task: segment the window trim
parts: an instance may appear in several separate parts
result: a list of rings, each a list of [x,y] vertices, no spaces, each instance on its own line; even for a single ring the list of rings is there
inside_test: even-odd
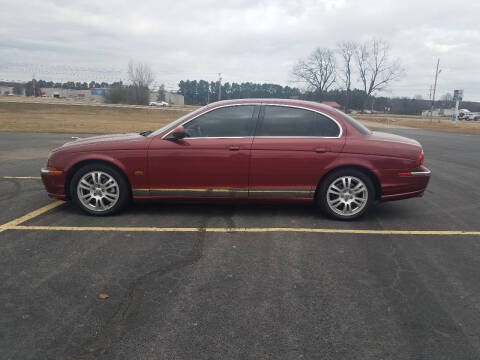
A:
[[[162,141],[163,140],[179,126],[183,126],[203,115],[207,114],[212,111],[223,108],[227,107],[244,106],[256,106],[260,107],[261,103],[244,103],[240,104],[231,104],[215,107],[199,114],[188,120],[182,123],[175,126],[162,137]],[[233,136],[227,137],[229,136],[217,137],[192,137],[184,138],[189,140],[202,139],[234,139],[249,138],[253,138],[257,126],[258,118],[260,112],[254,107],[252,115],[251,121],[256,122],[253,125],[253,135],[247,136]]]
[[[188,120],[175,126],[162,136],[163,141],[169,134],[173,132],[176,127],[185,125],[199,117],[217,109],[228,107],[253,105],[260,107],[260,111],[253,111],[252,120],[256,122],[253,135],[249,136],[227,137],[188,137],[187,140],[204,139],[232,139],[255,138],[310,138],[333,139],[341,138],[344,132],[343,127],[338,121],[331,116],[318,110],[298,105],[292,105],[273,103],[260,103],[257,102],[253,103],[229,104],[215,107],[199,114]],[[263,113],[262,108],[265,106],[274,106],[295,108],[315,112],[328,118],[336,124],[340,130],[339,135],[334,137],[320,136],[255,136],[260,122],[263,122]]]

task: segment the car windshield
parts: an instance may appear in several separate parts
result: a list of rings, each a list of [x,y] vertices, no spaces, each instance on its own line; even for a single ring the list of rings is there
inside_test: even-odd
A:
[[[149,134],[148,137],[151,137],[156,136],[160,134],[166,130],[174,127],[178,124],[182,122],[189,117],[193,116],[203,111],[208,105],[200,108],[183,116],[176,120],[168,124],[163,127],[156,130]]]
[[[336,109],[337,112],[341,115],[343,119],[349,123],[354,127],[362,134],[367,135],[371,134],[371,131],[358,121],[352,117],[339,110]]]

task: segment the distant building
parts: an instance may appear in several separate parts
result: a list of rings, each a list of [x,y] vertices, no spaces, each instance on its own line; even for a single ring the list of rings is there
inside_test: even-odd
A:
[[[172,105],[184,105],[184,96],[173,92],[165,91],[165,101]],[[150,94],[150,102],[154,102],[157,101],[158,97],[158,91],[151,91]]]
[[[12,82],[0,81],[0,96],[19,95],[19,96],[24,95],[24,88],[23,84],[17,83]],[[16,90],[15,89],[21,93],[17,94],[16,95]]]
[[[104,102],[105,89],[96,89],[98,88],[90,89],[86,89],[78,90],[74,89],[52,88],[41,88],[41,95],[45,97],[56,97],[73,99],[82,100],[86,100],[96,102]]]
[[[455,108],[437,108],[432,111],[432,113],[431,114],[430,110],[426,110],[422,111],[422,116],[424,117],[431,116],[442,117],[440,116],[450,117],[454,114],[455,110]]]
[[[321,104],[327,105],[337,109],[341,109],[341,105],[334,101],[322,101]]]
[[[0,85],[0,95],[3,96],[9,95],[14,93],[14,88],[10,86]]]

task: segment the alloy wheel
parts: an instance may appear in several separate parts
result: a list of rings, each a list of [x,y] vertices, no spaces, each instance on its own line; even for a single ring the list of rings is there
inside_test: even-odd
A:
[[[120,189],[118,183],[112,176],[105,172],[99,171],[90,171],[83,175],[77,183],[77,191],[78,199],[84,207],[96,212],[103,212],[108,210],[115,206],[120,197]]]
[[[368,189],[365,183],[359,178],[352,176],[343,176],[334,180],[329,186],[327,190],[327,203],[330,209],[336,214],[347,217],[352,216],[362,211],[368,203]]]

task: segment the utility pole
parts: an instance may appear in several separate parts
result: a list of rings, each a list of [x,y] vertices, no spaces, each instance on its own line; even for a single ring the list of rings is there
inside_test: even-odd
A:
[[[222,100],[221,99],[221,82],[222,80],[221,73],[218,73],[219,77],[218,84],[219,82],[218,95],[218,101]]]
[[[431,105],[431,123],[433,120],[433,109],[435,100],[435,96],[436,92],[437,82],[438,76],[441,71],[440,69],[439,71],[439,63],[440,59],[438,59],[437,62],[435,74],[435,78],[434,83],[432,100]]]

